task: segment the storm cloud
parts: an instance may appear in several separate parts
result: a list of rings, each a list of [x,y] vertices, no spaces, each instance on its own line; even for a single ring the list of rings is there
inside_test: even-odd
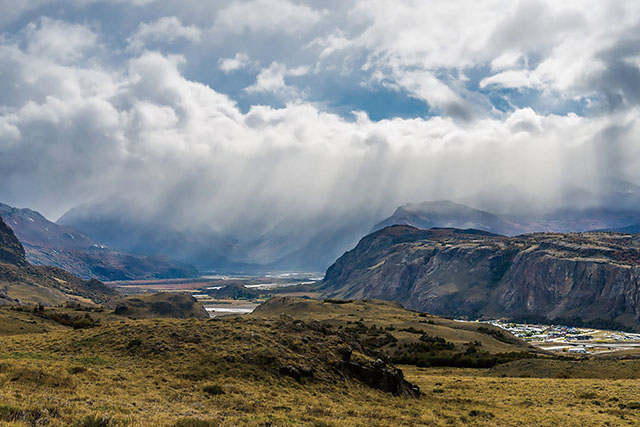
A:
[[[240,230],[248,224],[259,224],[256,234],[293,217],[302,222],[344,216],[360,211],[389,213],[400,204],[437,199],[457,199],[510,186],[559,207],[567,189],[577,186],[596,190],[611,178],[640,184],[639,99],[640,54],[635,36],[640,24],[640,6],[637,2],[465,1],[411,1],[291,2],[287,0],[258,0],[230,3],[149,1],[79,1],[58,3],[55,15],[47,4],[0,2],[3,13],[0,57],[0,201],[38,209],[53,219],[79,204],[117,200],[140,215],[161,216],[176,225],[207,224],[219,231]]]

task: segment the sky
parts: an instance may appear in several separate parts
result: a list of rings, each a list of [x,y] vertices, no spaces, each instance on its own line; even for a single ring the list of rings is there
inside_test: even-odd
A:
[[[312,1],[268,0],[219,1],[119,0],[0,0],[0,202],[37,209],[53,220],[75,205],[109,202],[142,215],[161,216],[176,224],[207,224],[218,230],[241,228],[247,223],[260,223],[265,229],[293,218],[301,221],[371,212],[390,213],[400,204],[440,199],[462,199],[508,188],[561,206],[568,190],[577,186],[596,191],[616,179],[640,185],[640,1],[455,0],[344,0]]]

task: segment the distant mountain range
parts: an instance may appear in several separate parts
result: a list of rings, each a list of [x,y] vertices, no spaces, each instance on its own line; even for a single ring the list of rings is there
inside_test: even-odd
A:
[[[303,221],[293,215],[272,227],[253,226],[244,231],[216,231],[215,224],[176,226],[170,219],[172,211],[165,215],[144,215],[123,201],[109,200],[101,203],[79,206],[68,211],[57,221],[58,225],[72,228],[114,250],[145,256],[166,256],[194,266],[203,271],[209,270],[224,271],[324,270],[339,256],[353,247],[367,233],[392,225],[408,225],[425,229],[436,227],[472,228],[508,236],[544,231],[573,232],[599,230],[632,232],[640,229],[640,191],[637,186],[621,181],[607,181],[605,188],[599,193],[577,188],[566,191],[567,208],[554,208],[552,201],[546,200],[536,203],[535,199],[509,187],[468,198],[476,206],[486,206],[482,209],[447,200],[402,205],[388,218],[363,208],[346,215]],[[495,203],[495,211],[491,209],[491,203]]]
[[[330,267],[318,289],[325,297],[356,299],[375,298],[400,302],[407,308],[454,317],[507,317],[523,319],[562,320],[569,323],[584,322],[598,323],[602,327],[616,327],[623,325],[640,331],[640,236],[611,233],[538,233],[508,237],[477,230],[441,229],[423,230],[403,225],[384,228],[363,238],[353,250],[347,252]]]
[[[379,218],[362,214],[320,221],[321,226],[316,227],[296,218],[288,218],[275,226],[256,234],[221,233],[208,226],[193,228],[176,227],[162,216],[150,217],[131,212],[124,208],[115,208],[117,201],[98,204],[81,206],[70,210],[57,221],[59,225],[73,228],[92,238],[118,250],[143,255],[164,255],[195,266],[202,271],[212,270],[221,271],[282,271],[286,270],[307,271],[322,271],[346,250],[354,246],[361,237],[366,234]]]
[[[437,227],[452,227],[464,229],[478,229],[504,235],[516,235],[531,231],[531,225],[515,221],[511,221],[493,213],[476,209],[450,201],[433,201],[416,204],[408,204],[398,208],[393,215],[374,226],[373,231],[382,229],[392,225],[409,225],[417,228],[426,229]]]
[[[59,267],[85,279],[94,278],[101,280],[121,280],[187,277],[194,277],[198,275],[198,271],[190,265],[172,260],[165,256],[148,256],[134,255],[113,250],[71,227],[59,225],[48,220],[38,212],[28,209],[19,209],[0,203],[0,215],[11,228],[24,247],[27,261],[37,265],[49,265]]]
[[[464,229],[477,229],[508,236],[512,236],[526,233],[551,231],[556,232],[578,232],[598,230],[629,232],[640,224],[640,204],[635,211],[631,209],[618,210],[607,208],[590,208],[553,210],[544,214],[536,214],[532,211],[528,214],[504,214],[500,215],[485,211],[472,208],[465,205],[446,200],[404,205],[396,210],[393,215],[374,226],[372,231],[378,230],[391,225],[408,225],[418,228],[427,229],[435,227],[450,227]]]

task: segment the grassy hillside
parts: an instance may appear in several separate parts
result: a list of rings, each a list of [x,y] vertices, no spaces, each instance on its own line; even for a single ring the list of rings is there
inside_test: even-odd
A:
[[[508,344],[478,335],[477,324],[450,324],[445,320],[405,311],[389,303],[356,303],[312,302],[283,299],[265,305],[254,315],[205,320],[154,319],[126,320],[106,312],[89,314],[102,320],[99,325],[85,329],[66,328],[32,312],[0,309],[0,330],[11,318],[20,333],[0,335],[0,424],[19,426],[201,426],[264,425],[354,426],[427,425],[432,426],[593,425],[626,426],[640,423],[640,385],[630,374],[639,371],[640,361],[527,359],[511,363],[531,364],[528,372],[551,370],[556,363],[566,363],[575,373],[600,370],[605,378],[575,378],[564,374],[543,379],[512,377],[527,370],[519,368],[474,369],[402,367],[407,379],[421,388],[421,397],[414,397],[408,384],[401,393],[381,389],[399,375],[392,366],[375,358],[378,348],[367,341],[361,333],[343,330],[351,317],[364,323],[373,322],[442,331],[450,341],[463,343],[469,332],[495,351],[522,346],[519,342]],[[628,376],[618,375],[614,381],[606,378],[623,364]],[[288,306],[293,316],[277,313]]]
[[[274,317],[285,315],[308,321],[317,321],[353,336],[361,342],[375,349],[381,355],[389,358],[397,363],[407,363],[422,366],[489,366],[509,360],[524,357],[544,356],[534,349],[507,332],[491,325],[461,322],[407,310],[396,303],[377,300],[314,300],[290,297],[277,297],[269,300],[254,311],[252,317]]]
[[[194,297],[189,294],[183,293],[153,293],[151,294],[134,296],[123,298],[114,299],[105,305],[114,310],[114,314],[136,319],[147,318],[192,318],[207,319],[209,316],[203,305],[198,302]]]

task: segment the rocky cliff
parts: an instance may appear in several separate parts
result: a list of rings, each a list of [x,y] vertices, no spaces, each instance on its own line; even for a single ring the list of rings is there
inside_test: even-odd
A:
[[[26,261],[24,249],[9,226],[0,217],[0,305],[7,304],[33,304],[54,305],[72,301],[91,301],[97,303],[103,303],[113,297],[116,293],[113,289],[96,280],[85,281],[59,268],[31,265]]]
[[[474,230],[440,229],[422,230],[407,226],[392,226],[368,235],[352,250],[344,254],[329,268],[319,289],[325,296],[349,298],[375,298],[398,301],[408,308],[449,316],[484,317],[494,316],[518,318],[572,319],[581,322],[599,322],[602,326],[620,324],[640,330],[640,236],[614,233],[538,233],[514,237],[506,237]]]

